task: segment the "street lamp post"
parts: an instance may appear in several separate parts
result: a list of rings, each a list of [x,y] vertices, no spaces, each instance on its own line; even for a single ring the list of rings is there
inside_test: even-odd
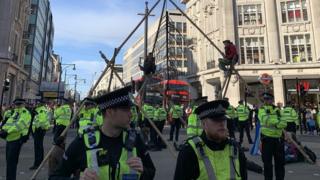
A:
[[[73,70],[76,70],[75,64],[65,64],[59,63],[60,72],[59,75],[58,85],[57,100],[59,103],[60,93],[60,88],[61,78],[63,70],[69,67],[73,66]],[[62,66],[65,65],[65,66],[62,70]],[[61,61],[62,63],[62,58]],[[66,77],[66,74],[65,75]]]
[[[78,79],[77,74],[75,77],[75,83],[74,96],[74,101],[76,101],[76,93],[77,89],[76,91],[77,87],[77,82],[80,81],[84,81],[82,82],[86,83],[86,80],[84,79]]]

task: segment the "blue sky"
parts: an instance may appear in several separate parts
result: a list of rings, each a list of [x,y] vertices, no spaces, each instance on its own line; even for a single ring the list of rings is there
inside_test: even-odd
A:
[[[63,63],[76,63],[76,71],[72,71],[72,67],[67,69],[67,74],[78,74],[79,79],[86,79],[86,84],[79,83],[77,88],[81,93],[82,98],[86,95],[93,83],[93,80],[99,77],[105,65],[98,52],[101,50],[110,58],[112,56],[114,48],[119,46],[142,18],[136,14],[144,12],[145,4],[145,0],[51,0],[51,7],[53,15],[55,29],[54,48],[54,52],[61,56]],[[143,27],[142,25],[130,41],[124,47],[117,58],[117,63],[122,63],[123,52],[139,37],[143,34]],[[158,16],[150,18],[150,25],[159,16],[162,5],[161,2],[157,7],[155,13]],[[149,0],[149,9],[157,1],[155,0]],[[72,77],[67,82],[74,84]],[[174,0],[179,4],[179,0]],[[167,8],[172,9],[170,5]]]

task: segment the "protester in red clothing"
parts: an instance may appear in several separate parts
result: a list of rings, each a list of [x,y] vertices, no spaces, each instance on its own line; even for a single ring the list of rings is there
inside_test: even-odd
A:
[[[227,76],[229,71],[226,66],[228,65],[232,65],[232,66],[238,62],[238,55],[236,47],[230,40],[225,40],[223,42],[225,46],[225,57],[219,59],[219,68],[224,71],[225,75],[226,76]]]

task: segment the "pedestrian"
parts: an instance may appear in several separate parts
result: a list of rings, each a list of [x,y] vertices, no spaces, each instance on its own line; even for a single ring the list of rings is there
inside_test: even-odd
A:
[[[174,131],[175,133],[175,141],[178,142],[179,138],[179,132],[182,124],[181,119],[183,115],[183,110],[179,104],[178,106],[178,102],[174,102],[176,103],[170,108],[170,116],[172,120],[170,130],[170,136],[169,141],[173,141],[174,135]]]
[[[29,111],[25,108],[25,100],[19,98],[14,100],[14,108],[12,116],[10,116],[6,123],[2,128],[0,131],[0,137],[6,140],[6,179],[9,180],[16,180],[16,174],[17,168],[20,152],[22,146],[28,139],[28,132],[30,127],[31,119],[31,115]]]
[[[243,141],[244,131],[245,129],[247,137],[249,144],[253,144],[253,142],[250,133],[249,117],[250,111],[248,107],[244,104],[243,100],[241,100],[237,103],[239,103],[238,107],[236,108],[239,124],[240,138],[240,143],[241,145]]]
[[[49,110],[42,100],[39,100],[39,101],[35,110],[35,115],[34,119],[32,123],[32,133],[34,141],[34,149],[35,157],[33,165],[28,169],[33,170],[34,170],[38,168],[38,167],[41,163],[44,157],[44,150],[43,143],[46,132],[50,127],[49,116],[48,111],[49,113]]]
[[[72,115],[72,111],[69,104],[67,99],[60,99],[63,101],[63,105],[59,104],[55,110],[54,110],[55,128],[54,137],[53,141],[55,142],[55,140],[59,137],[66,127],[67,126],[70,124],[71,117]]]
[[[238,61],[238,55],[236,47],[230,40],[224,40],[223,43],[225,47],[225,56],[224,58],[220,58],[218,59],[219,63],[219,69],[223,71],[225,76],[225,77],[229,75],[230,71],[233,67]],[[228,68],[225,66],[230,66],[230,69],[226,69]]]
[[[207,180],[211,179],[222,180],[230,179],[241,180],[247,180],[246,158],[238,143],[233,140],[228,138],[228,131],[226,127],[226,123],[227,119],[226,114],[226,110],[230,104],[226,101],[222,100],[218,100],[202,104],[195,111],[201,121],[204,130],[202,134],[189,139],[183,147],[178,156],[174,178],[176,180],[191,180],[196,179]]]
[[[132,87],[128,86],[98,97],[94,99],[102,113],[103,117],[103,125],[99,128],[92,128],[84,132],[83,136],[77,136],[66,150],[62,162],[57,171],[48,178],[51,180],[68,179],[76,170],[80,170],[81,172],[80,180],[95,179],[95,180],[132,179],[153,179],[155,172],[155,168],[148,152],[147,152],[143,142],[135,130],[128,130],[130,127],[131,112],[130,111],[132,104],[130,96],[131,88]]]
[[[283,131],[286,127],[287,121],[281,119],[280,115],[280,111],[273,103],[273,95],[269,93],[264,93],[263,96],[264,101],[264,105],[259,108],[258,115],[259,120],[261,124],[261,129],[262,155],[262,159],[264,166],[264,174],[265,180],[273,180],[273,168],[272,159],[274,159],[274,163],[275,173],[276,180],[284,180],[285,174],[285,159],[284,144]]]
[[[311,111],[309,110],[307,110],[306,116],[306,120],[308,131],[310,135],[314,135],[314,131],[316,130],[316,123],[314,119]]]

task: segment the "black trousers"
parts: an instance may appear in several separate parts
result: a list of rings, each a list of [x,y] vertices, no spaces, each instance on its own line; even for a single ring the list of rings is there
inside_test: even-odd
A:
[[[6,176],[7,180],[16,180],[16,174],[19,157],[20,151],[23,143],[20,139],[19,140],[8,142],[6,144]]]
[[[276,180],[284,180],[285,172],[285,157],[284,146],[284,142],[282,138],[274,138],[263,136],[262,137],[262,158],[264,165],[264,174],[265,180],[272,180],[273,178],[273,169],[272,158],[274,158],[275,166],[275,172]]]
[[[239,140],[241,144],[243,141],[244,131],[245,129],[246,133],[249,143],[253,143],[250,133],[250,128],[248,120],[244,121],[239,121],[239,126],[240,136],[240,140]]]
[[[296,134],[296,123],[294,122],[287,122],[287,124],[286,131],[291,132],[295,134]]]
[[[151,138],[152,142],[156,148],[162,148],[163,146],[163,145],[162,141],[160,137],[153,128],[150,131],[151,135]],[[162,133],[164,127],[165,121],[156,121],[154,122],[159,131]]]
[[[235,138],[235,132],[234,134],[235,128],[235,126],[234,119],[229,119],[228,117],[227,122],[227,126],[229,134],[229,135],[231,138]]]
[[[170,140],[173,140],[174,131],[175,133],[175,141],[178,141],[179,137],[179,131],[181,127],[181,122],[179,118],[175,119],[173,119],[173,123],[171,124],[170,131]]]
[[[54,134],[54,138],[53,140],[55,143],[58,137],[59,137],[66,127],[67,126],[60,125],[56,125]]]
[[[43,145],[44,137],[46,133],[46,131],[42,129],[39,128],[38,130],[37,128],[33,134],[34,142],[34,147],[35,159],[33,165],[34,166],[39,166],[41,163],[43,159],[44,155],[44,149]]]
[[[157,134],[154,128],[150,125],[150,143],[151,145],[156,146],[157,142]],[[153,122],[158,129],[159,129],[158,125],[158,121],[153,121]]]
[[[166,146],[165,143],[164,143],[159,135],[157,135],[157,145],[160,147],[165,147]],[[163,121],[158,121],[159,127],[158,128],[161,133],[162,133],[164,128],[165,123],[164,119]]]

